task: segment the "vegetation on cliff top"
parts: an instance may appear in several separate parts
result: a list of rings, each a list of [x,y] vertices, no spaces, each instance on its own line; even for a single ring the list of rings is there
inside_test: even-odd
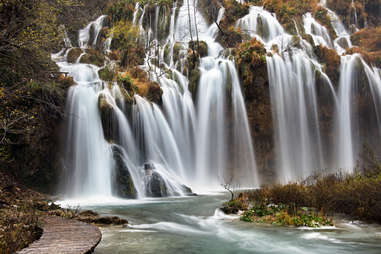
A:
[[[375,28],[371,28],[363,29],[355,33],[350,37],[354,45],[358,47],[358,51],[361,50],[360,54],[361,53],[366,61],[380,68],[381,68],[381,27],[377,27]]]

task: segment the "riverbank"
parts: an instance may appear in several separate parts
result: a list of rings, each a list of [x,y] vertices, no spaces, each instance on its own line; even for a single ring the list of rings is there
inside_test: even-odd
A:
[[[50,201],[50,197],[30,189],[19,183],[9,174],[0,171],[0,253],[13,253],[26,247],[31,243],[40,238],[42,234],[43,218],[47,216],[53,216],[76,220],[97,225],[123,225],[128,223],[127,220],[114,216],[99,216],[96,212],[89,210],[80,210],[79,207],[70,209],[66,208],[62,208]]]
[[[301,182],[285,184],[285,185],[278,184],[266,186],[259,189],[243,192],[232,198],[229,202],[225,202],[221,209],[227,213],[236,213],[243,210],[241,220],[250,222],[271,223],[283,225],[306,226],[316,226],[331,225],[333,221],[327,217],[337,214],[343,214],[355,220],[359,220],[381,224],[381,164],[377,162],[371,162],[367,167],[357,170],[352,174],[346,174],[341,172],[335,173],[330,173],[322,172],[314,175]]]

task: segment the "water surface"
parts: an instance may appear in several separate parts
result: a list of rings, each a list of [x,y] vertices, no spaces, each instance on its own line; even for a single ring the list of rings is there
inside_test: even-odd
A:
[[[290,253],[381,253],[381,226],[364,224],[359,222],[341,221],[334,227],[327,227],[319,229],[299,228],[292,228],[268,225],[261,225],[242,222],[235,216],[227,216],[215,209],[228,198],[224,193],[219,195],[207,195],[195,197],[160,199],[145,202],[120,205],[96,206],[87,207],[95,210],[104,215],[117,215],[129,220],[129,227],[108,227],[102,228],[103,239],[95,251],[96,254],[113,253],[153,253],[157,254],[166,253]]]

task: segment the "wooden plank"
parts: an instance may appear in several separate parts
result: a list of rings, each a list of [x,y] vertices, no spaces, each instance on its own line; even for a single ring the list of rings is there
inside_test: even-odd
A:
[[[21,254],[43,254],[48,253],[61,254],[84,254],[93,252],[95,248],[101,240],[101,232],[96,226],[75,220],[66,219],[61,217],[51,216],[47,216],[43,218],[44,225],[43,226],[43,233],[40,239],[31,244],[30,246],[18,252]]]

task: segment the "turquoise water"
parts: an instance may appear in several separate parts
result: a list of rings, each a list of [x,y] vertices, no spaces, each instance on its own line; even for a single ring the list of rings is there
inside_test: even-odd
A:
[[[224,194],[182,198],[160,199],[145,202],[126,205],[91,206],[87,207],[95,210],[104,215],[118,215],[129,220],[129,227],[108,227],[102,228],[103,239],[95,251],[96,254],[115,253],[153,253],[157,254],[164,253],[285,253],[289,254],[302,253],[381,253],[381,227],[377,225],[371,225],[340,220],[335,227],[329,227],[320,229],[294,228],[266,225],[259,225],[242,222],[234,216],[227,216],[216,210],[228,197]]]

